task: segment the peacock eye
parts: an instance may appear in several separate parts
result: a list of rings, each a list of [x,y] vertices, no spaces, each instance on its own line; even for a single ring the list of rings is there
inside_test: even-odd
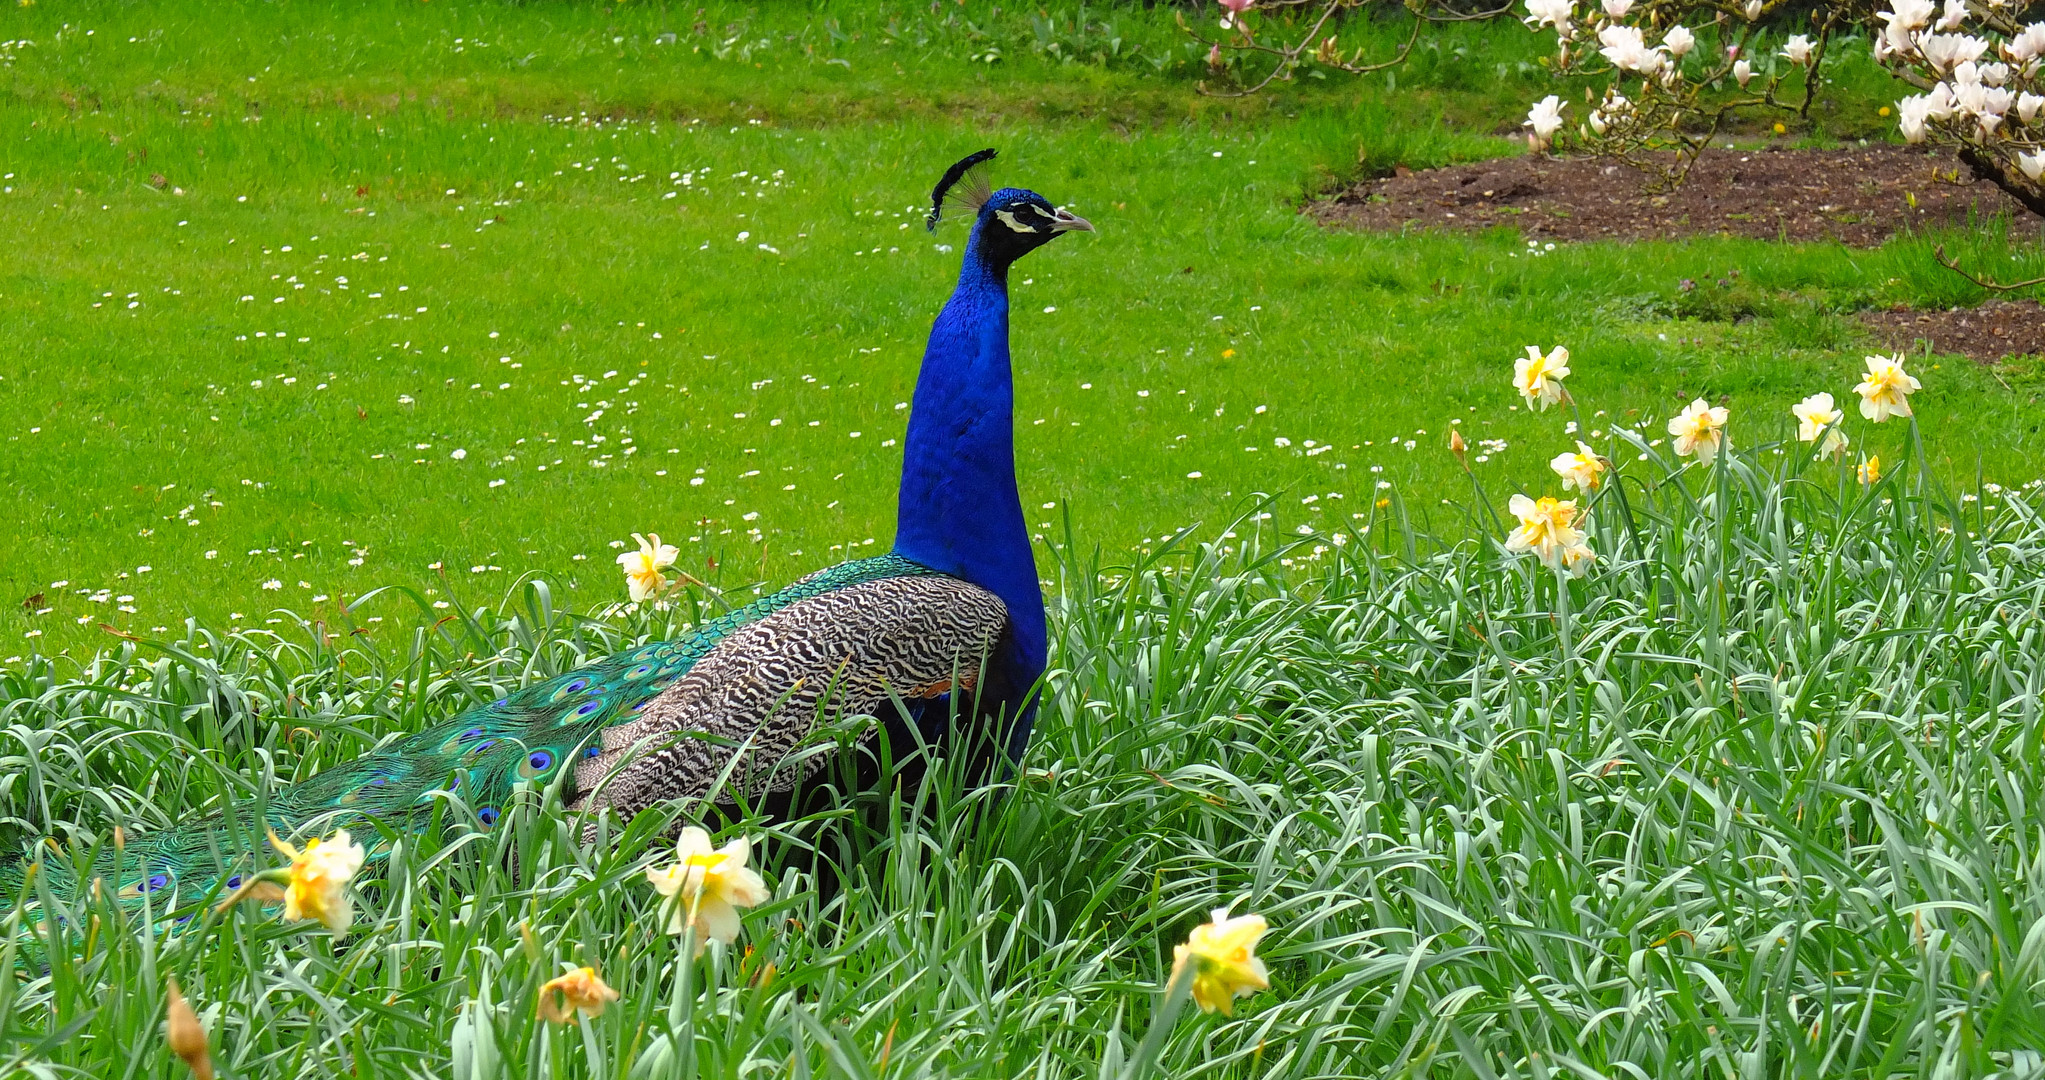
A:
[[[553,762],[553,757],[550,752],[542,750],[533,752],[528,759],[528,767],[536,772],[549,768]]]
[[[238,888],[241,884],[243,879],[241,875],[234,875],[229,878],[226,883],[226,887],[230,889]]]
[[[495,807],[483,807],[478,812],[478,817],[484,826],[494,826],[500,818],[500,812]]]
[[[465,741],[472,739],[481,737],[484,733],[484,729],[480,727],[475,727],[463,732],[459,737],[460,740]]]
[[[590,746],[585,751],[585,758],[594,758],[600,756],[603,749],[599,746]]]
[[[168,882],[168,877],[163,874],[151,875],[145,884],[142,891],[155,891],[164,888]]]
[[[579,716],[587,716],[596,712],[602,708],[602,701],[589,701],[578,707],[575,711],[575,715]]]

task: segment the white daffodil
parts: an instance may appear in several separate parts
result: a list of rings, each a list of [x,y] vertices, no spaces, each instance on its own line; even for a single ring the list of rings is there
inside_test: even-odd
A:
[[[1515,361],[1515,387],[1531,408],[1542,411],[1561,400],[1564,392],[1561,380],[1569,375],[1569,355],[1566,348],[1559,345],[1544,356],[1536,346],[1528,345],[1527,355]]]
[[[1586,494],[1593,492],[1601,485],[1602,475],[1607,469],[1606,463],[1593,448],[1578,440],[1576,452],[1564,452],[1550,461],[1550,468],[1561,478],[1565,489],[1573,487]]]
[[[1253,951],[1269,927],[1264,916],[1252,914],[1231,918],[1227,907],[1213,910],[1210,922],[1194,928],[1186,944],[1175,946],[1173,979],[1190,964],[1193,970],[1191,994],[1201,1011],[1232,1015],[1233,999],[1269,987],[1267,966]]]
[[[1709,465],[1713,460],[1724,442],[1724,430],[1729,411],[1723,406],[1711,407],[1702,398],[1693,400],[1678,416],[1668,420],[1667,432],[1674,437],[1673,448],[1678,456],[1695,456],[1700,464]]]
[[[1537,500],[1516,493],[1509,501],[1508,509],[1520,523],[1504,544],[1510,552],[1531,552],[1546,564],[1579,574],[1588,567],[1583,558],[1591,554],[1581,528],[1582,519],[1574,501],[1544,496]]]
[[[708,832],[692,825],[683,829],[676,847],[677,862],[664,868],[647,868],[647,878],[661,896],[669,898],[667,933],[680,934],[694,925],[696,953],[700,954],[709,938],[728,944],[735,940],[742,926],[737,908],[756,906],[771,897],[759,875],[747,867],[751,847],[743,836],[713,851]]]
[[[1882,423],[1891,415],[1909,417],[1913,414],[1907,398],[1921,388],[1920,381],[1905,372],[1902,355],[1892,357],[1866,356],[1867,369],[1862,381],[1853,388],[1862,398],[1860,409],[1863,416],[1872,422]]]
[[[1791,411],[1799,422],[1799,439],[1804,442],[1817,442],[1822,436],[1823,442],[1817,449],[1817,456],[1822,458],[1839,454],[1848,444],[1848,438],[1838,426],[1845,416],[1843,410],[1836,407],[1833,396],[1826,391],[1809,396],[1793,406]]]
[[[282,916],[286,921],[317,920],[337,934],[345,934],[352,922],[352,906],[347,887],[366,860],[366,850],[353,842],[348,831],[342,828],[327,840],[310,839],[301,850],[271,834],[270,840],[277,850],[291,860]]]
[[[636,533],[632,535],[639,546],[638,550],[621,553],[616,559],[627,577],[630,598],[635,602],[640,602],[657,595],[668,587],[669,581],[662,572],[672,566],[680,553],[674,545],[662,544],[657,534],[646,536]]]

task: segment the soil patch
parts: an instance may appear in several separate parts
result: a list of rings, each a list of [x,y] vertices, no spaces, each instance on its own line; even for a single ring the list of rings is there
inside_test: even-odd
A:
[[[1853,246],[1876,246],[1900,230],[1967,225],[1970,220],[2007,212],[2022,222],[2029,214],[1990,183],[1976,181],[1954,158],[1907,147],[1886,144],[1846,150],[1706,150],[1683,185],[1660,194],[1647,190],[1647,176],[1626,166],[1595,159],[1554,159],[1543,156],[1503,158],[1370,180],[1307,209],[1325,224],[1386,231],[1415,227],[1472,230],[1512,224],[1529,237],[1569,241],[1663,239],[1708,235],[1801,241],[1835,240]]]
[[[2036,301],[1991,300],[1975,308],[1923,311],[1902,308],[1862,312],[1858,318],[1890,350],[1914,351],[1927,345],[1932,352],[1963,355],[1986,364],[2017,356],[2045,356],[2045,308]]]

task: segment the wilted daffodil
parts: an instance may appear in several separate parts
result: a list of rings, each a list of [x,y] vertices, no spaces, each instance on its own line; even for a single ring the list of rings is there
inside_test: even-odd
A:
[[[1873,422],[1880,423],[1892,415],[1908,417],[1913,415],[1907,398],[1921,387],[1920,381],[1905,372],[1901,354],[1894,357],[1870,356],[1866,358],[1867,368],[1862,381],[1853,388],[1862,398],[1860,409],[1863,416]]]
[[[549,981],[539,991],[538,1012],[543,1019],[557,1023],[571,1023],[576,1013],[593,1018],[601,1015],[608,1003],[619,999],[619,993],[608,986],[592,967],[584,966]]]
[[[647,878],[659,894],[669,899],[667,933],[679,935],[693,925],[696,931],[694,948],[698,956],[711,937],[727,945],[735,940],[742,926],[737,908],[757,906],[771,896],[760,876],[746,867],[750,850],[748,841],[742,837],[713,851],[708,832],[694,825],[683,829],[676,848],[677,862],[664,868],[647,868]]]
[[[1561,380],[1569,375],[1569,355],[1566,348],[1558,345],[1544,356],[1537,346],[1526,346],[1527,356],[1515,360],[1515,387],[1531,408],[1542,411],[1561,400],[1564,394]]]
[[[366,859],[366,850],[353,842],[347,830],[341,829],[328,839],[309,839],[301,850],[271,834],[270,839],[278,851],[291,859],[288,883],[285,890],[283,918],[288,921],[317,920],[337,934],[346,934],[352,920],[352,906],[347,887]]]
[[[1603,473],[1608,467],[1605,461],[1587,444],[1578,440],[1576,452],[1560,454],[1551,461],[1551,469],[1561,477],[1565,489],[1573,487],[1587,494],[1594,491],[1601,485]]]
[[[1700,464],[1711,464],[1722,445],[1729,411],[1724,406],[1712,407],[1700,398],[1692,401],[1679,415],[1668,422],[1666,431],[1674,437],[1673,448],[1678,456],[1689,456],[1694,454]]]
[[[679,554],[675,546],[661,543],[657,533],[649,537],[636,533],[632,535],[639,546],[639,550],[622,553],[616,559],[626,575],[631,601],[641,602],[663,591],[669,583],[663,571],[672,566]]]
[[[1806,442],[1817,442],[1822,436],[1823,441],[1816,451],[1820,458],[1839,454],[1848,445],[1849,439],[1838,426],[1844,417],[1843,410],[1836,408],[1832,395],[1827,392],[1819,392],[1792,406],[1792,413],[1799,422],[1799,440]]]
[[[1583,521],[1574,501],[1543,497],[1538,500],[1516,494],[1509,502],[1509,511],[1519,520],[1519,527],[1508,537],[1505,546],[1511,552],[1533,552],[1545,563],[1580,575],[1594,557],[1580,528]]]
[[[1191,964],[1191,995],[1202,1011],[1232,1015],[1233,999],[1269,987],[1268,973],[1264,962],[1253,954],[1256,946],[1269,927],[1261,915],[1252,914],[1231,918],[1227,907],[1212,910],[1211,921],[1194,928],[1186,944],[1175,947],[1174,980]]]

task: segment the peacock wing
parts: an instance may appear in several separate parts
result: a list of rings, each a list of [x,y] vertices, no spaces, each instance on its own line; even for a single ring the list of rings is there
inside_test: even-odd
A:
[[[627,818],[660,800],[709,794],[721,777],[749,795],[788,790],[824,764],[812,755],[791,766],[784,763],[824,715],[880,715],[894,699],[928,701],[976,687],[1009,622],[1007,608],[995,594],[957,578],[928,574],[856,583],[800,601],[736,631],[630,721],[605,729],[593,755],[578,764],[575,780],[582,808],[608,808]]]

